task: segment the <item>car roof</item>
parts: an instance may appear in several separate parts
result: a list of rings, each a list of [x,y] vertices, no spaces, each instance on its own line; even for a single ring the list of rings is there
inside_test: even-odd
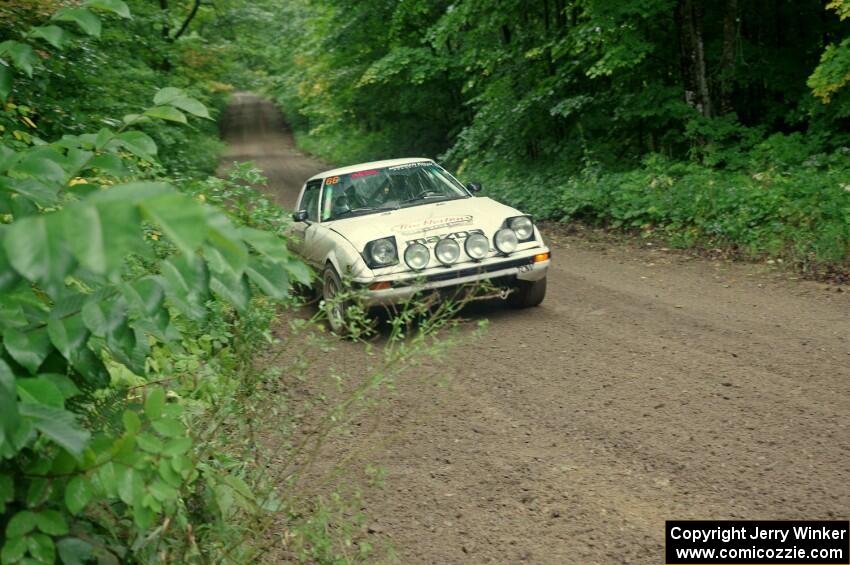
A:
[[[323,172],[315,175],[308,180],[322,179],[327,177],[347,174],[364,170],[389,167],[421,162],[433,162],[433,160],[428,158],[402,158],[398,159],[393,159],[362,163],[334,169]]]

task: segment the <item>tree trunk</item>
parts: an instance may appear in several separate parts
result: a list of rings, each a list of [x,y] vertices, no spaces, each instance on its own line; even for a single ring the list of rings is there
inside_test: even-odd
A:
[[[163,38],[168,39],[170,34],[168,14],[168,0],[159,0],[159,3],[163,20],[161,30],[161,34]]]
[[[699,0],[679,0],[676,13],[679,24],[681,63],[686,102],[706,117],[712,117],[712,107],[706,69],[702,24],[702,14]]]
[[[195,0],[189,14],[187,16],[177,33],[176,33],[172,39],[175,40],[177,39],[188,29],[189,25],[196,15],[201,3],[201,0]]]
[[[726,8],[723,25],[723,39],[720,75],[720,113],[725,114],[733,111],[732,94],[736,59],[739,16],[737,0],[726,0]]]

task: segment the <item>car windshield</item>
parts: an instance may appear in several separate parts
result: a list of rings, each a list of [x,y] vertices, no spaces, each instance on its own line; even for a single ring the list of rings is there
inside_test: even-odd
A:
[[[431,162],[418,162],[390,167],[358,171],[325,179],[325,184],[322,202],[322,220],[327,221],[446,200],[462,198],[469,196],[465,189],[442,168]]]

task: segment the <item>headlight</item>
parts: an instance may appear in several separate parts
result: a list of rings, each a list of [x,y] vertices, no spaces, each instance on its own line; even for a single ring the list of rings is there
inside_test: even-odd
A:
[[[459,258],[460,254],[460,247],[454,239],[445,238],[439,241],[435,247],[435,254],[440,262],[446,265],[454,264]]]
[[[496,232],[494,239],[494,243],[499,252],[506,254],[509,254],[515,250],[518,244],[518,239],[516,234],[512,229],[506,228],[502,228]]]
[[[430,260],[430,253],[427,247],[419,243],[413,243],[407,247],[404,254],[404,258],[407,265],[414,270],[420,270],[425,268],[428,264]]]
[[[487,237],[480,233],[473,233],[468,236],[465,242],[465,251],[470,258],[478,260],[483,259],[489,253],[490,247],[489,241]]]
[[[519,241],[525,241],[529,240],[533,237],[534,231],[533,223],[530,217],[526,216],[521,216],[509,219],[507,224],[509,228],[515,232]]]
[[[363,256],[370,268],[378,268],[393,265],[398,262],[398,258],[394,236],[371,241],[367,244],[364,251]]]

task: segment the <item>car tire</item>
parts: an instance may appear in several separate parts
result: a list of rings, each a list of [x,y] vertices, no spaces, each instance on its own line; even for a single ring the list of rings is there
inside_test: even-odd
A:
[[[326,316],[328,324],[331,330],[338,334],[342,335],[346,333],[347,325],[346,316],[347,302],[343,301],[332,305],[332,300],[343,288],[341,279],[332,266],[328,264],[323,273],[320,294],[321,304]]]
[[[545,277],[536,281],[528,281],[518,280],[514,291],[509,295],[507,300],[509,305],[515,308],[527,308],[537,306],[542,303],[545,297],[547,285],[547,278]]]

